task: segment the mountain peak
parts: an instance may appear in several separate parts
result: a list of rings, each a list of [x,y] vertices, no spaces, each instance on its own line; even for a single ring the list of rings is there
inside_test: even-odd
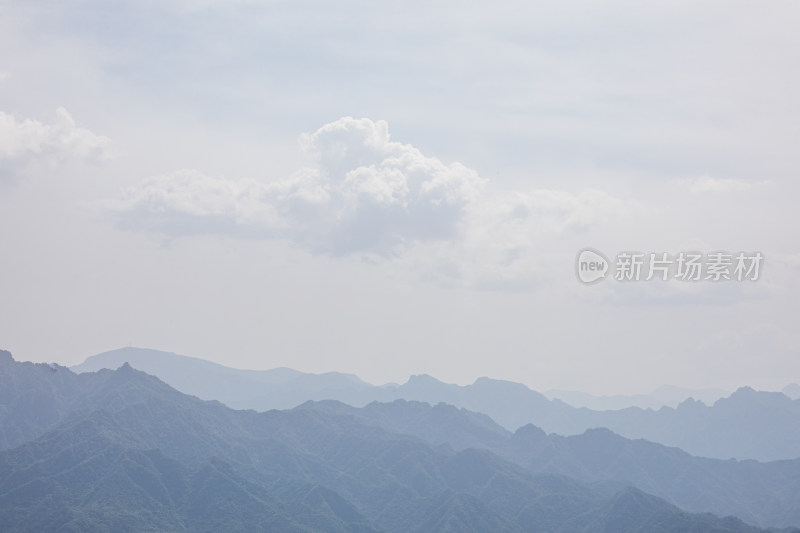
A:
[[[517,430],[513,435],[512,439],[519,441],[519,440],[523,440],[527,442],[537,442],[548,438],[545,431],[539,427],[529,423],[517,429]]]
[[[800,384],[796,383],[791,383],[782,389],[783,394],[791,399],[800,399]]]
[[[407,384],[417,384],[415,385],[424,384],[436,384],[441,383],[439,380],[427,374],[416,374],[410,376],[408,380]]]
[[[13,356],[12,355],[9,351],[5,350],[0,350],[0,363],[9,363],[14,362]]]
[[[591,443],[597,448],[601,447],[604,448],[615,445],[622,445],[626,442],[626,439],[608,428],[602,427],[598,427],[594,428],[589,428],[583,433],[584,441]]]
[[[755,405],[776,407],[779,406],[785,406],[791,403],[791,399],[781,392],[761,391],[746,386],[738,389],[729,397],[719,401],[718,404],[723,405],[733,405],[738,406],[751,407]]]
[[[492,386],[502,386],[523,387],[527,388],[524,384],[498,379],[487,377],[489,376],[481,376],[476,379],[473,384],[475,385]]]
[[[685,411],[693,409],[700,409],[706,407],[704,403],[691,397],[689,397],[678,404],[677,410],[681,411]],[[666,409],[663,406],[662,409]]]
[[[112,388],[119,390],[126,389],[134,390],[136,389],[174,393],[179,393],[177,391],[157,377],[141,370],[135,368],[127,362],[125,362],[115,370],[109,370],[105,369],[98,372],[98,374],[102,374],[106,373],[107,378],[106,384]]]

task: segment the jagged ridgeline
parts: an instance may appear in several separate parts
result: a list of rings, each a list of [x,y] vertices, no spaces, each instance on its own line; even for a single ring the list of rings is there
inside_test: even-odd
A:
[[[565,435],[581,434],[588,429],[604,427],[631,439],[644,439],[680,448],[694,455],[724,459],[734,458],[766,461],[800,458],[800,402],[780,393],[758,391],[745,387],[726,397],[707,404],[687,396],[675,408],[666,406],[656,409],[632,407],[614,410],[595,410],[575,407],[557,399],[552,400],[520,383],[482,378],[467,386],[448,384],[426,375],[412,376],[405,384],[376,386],[364,382],[354,375],[338,373],[308,374],[285,368],[262,371],[233,369],[204,360],[161,351],[129,347],[93,356],[72,369],[77,372],[94,371],[104,368],[115,369],[127,361],[136,368],[156,376],[180,391],[203,399],[220,401],[232,408],[260,410],[293,408],[308,400],[335,399],[354,406],[363,406],[373,401],[388,402],[398,399],[414,400],[435,404],[442,402],[489,415],[492,420],[512,432],[530,422],[549,433]],[[792,386],[785,390],[791,394]]]
[[[125,365],[117,369],[77,374],[61,366],[15,362],[7,352],[0,353],[0,426],[2,433],[0,460],[0,531],[203,531],[362,532],[750,532],[763,531],[736,518],[686,512],[668,502],[620,481],[586,482],[558,474],[535,473],[536,442],[543,439],[562,449],[561,441],[528,428],[511,435],[486,417],[452,408],[405,402],[356,410],[341,404],[308,404],[292,410],[260,412],[234,409],[180,393],[156,378]],[[437,437],[424,429],[424,418],[450,429]],[[609,448],[603,434],[596,445]]]

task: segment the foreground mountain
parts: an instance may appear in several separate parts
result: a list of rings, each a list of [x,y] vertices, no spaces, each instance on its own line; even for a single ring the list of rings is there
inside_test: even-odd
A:
[[[639,489],[663,498],[685,510],[737,516],[746,522],[765,527],[784,527],[800,525],[800,459],[765,463],[753,461],[726,461],[692,456],[681,450],[642,440],[628,440],[605,429],[591,429],[581,435],[565,437],[547,433],[532,425],[524,426],[512,434],[493,422],[489,417],[444,404],[435,405],[399,400],[391,403],[373,403],[361,408],[355,408],[336,401],[309,402],[297,408],[357,417],[369,424],[392,431],[417,436],[434,445],[448,445],[457,450],[469,447],[486,449],[534,472],[562,474],[587,482],[614,481],[635,486]]]
[[[9,352],[0,350],[0,449],[11,448],[37,437],[60,422],[67,416],[77,410],[86,409],[86,399],[99,384],[100,380],[86,376],[77,375],[65,367],[53,364],[16,363]]]
[[[800,458],[800,400],[793,400],[782,394],[743,388],[709,406],[692,398],[681,402],[676,408],[664,407],[657,410],[635,408],[601,411],[573,407],[559,400],[551,400],[519,383],[482,378],[467,386],[447,384],[425,375],[413,376],[403,385],[377,387],[345,374],[303,374],[285,368],[264,372],[236,370],[197,359],[149,350],[127,348],[91,357],[75,371],[115,368],[128,361],[135,367],[160,377],[183,392],[205,399],[216,399],[232,407],[262,410],[294,407],[308,400],[334,399],[359,407],[374,401],[389,402],[399,399],[413,400],[436,404],[442,402],[486,414],[506,429],[513,430],[530,423],[550,433],[576,435],[595,427],[605,427],[627,438],[641,438],[682,449],[694,455],[724,459],[733,458],[766,461]]]
[[[61,420],[39,437],[0,454],[0,531],[246,531],[417,532],[442,531],[493,532],[761,532],[736,519],[686,513],[662,500],[634,489],[605,484],[592,488],[559,475],[536,475],[485,450],[453,450],[365,423],[357,417],[305,409],[266,412],[238,411],[181,394],[157,379],[125,365],[116,371],[105,371],[57,380],[47,377],[53,370],[45,364],[22,369],[13,361],[0,367],[0,374],[13,376],[19,389],[37,388],[44,382],[52,397],[71,397],[72,409],[60,413]]]

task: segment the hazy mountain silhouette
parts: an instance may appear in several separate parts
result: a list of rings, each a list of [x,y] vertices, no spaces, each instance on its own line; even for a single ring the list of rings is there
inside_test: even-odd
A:
[[[800,399],[800,384],[794,383],[788,385],[782,389],[783,394],[792,399]]]
[[[536,475],[483,449],[454,450],[448,446],[433,446],[418,438],[391,432],[353,416],[302,409],[269,412],[237,411],[179,393],[156,378],[126,366],[71,378],[51,379],[49,366],[10,362],[0,368],[4,381],[16,381],[18,390],[44,388],[51,392],[43,398],[70,397],[72,408],[58,413],[62,420],[37,438],[0,454],[0,528],[4,531],[131,531],[154,530],[193,531],[382,531],[393,533],[420,531],[527,532],[753,532],[760,531],[736,519],[686,513],[660,499],[631,488],[612,490],[608,484],[592,488],[559,475]],[[484,417],[468,415],[476,425],[490,426]]]
[[[364,403],[373,386],[362,381],[355,375],[338,373],[310,374],[286,368],[280,368],[263,371],[233,369],[206,360],[149,349],[128,347],[88,357],[83,363],[70,368],[77,373],[92,372],[102,369],[115,369],[127,362],[138,369],[156,376],[180,391],[207,400],[218,400],[233,408],[262,410],[292,408],[310,399],[319,400],[333,398],[355,405]]]
[[[469,447],[485,448],[534,472],[563,474],[587,482],[614,481],[633,485],[646,492],[662,497],[686,510],[736,516],[747,522],[762,526],[784,527],[800,525],[800,459],[765,463],[753,461],[731,461],[694,457],[681,450],[642,440],[628,440],[606,429],[591,429],[581,435],[571,436],[548,435],[538,427],[527,424],[512,434],[482,415],[444,404],[432,406],[425,403],[398,400],[391,403],[372,403],[362,408],[355,408],[336,401],[309,402],[297,408],[341,415],[351,415],[378,427],[419,437],[435,445],[445,444],[459,450]]]
[[[719,399],[730,395],[730,391],[715,388],[701,389],[690,389],[664,385],[648,394],[628,395],[609,395],[599,396],[577,391],[555,390],[549,390],[544,393],[549,399],[558,399],[574,407],[586,407],[593,410],[617,410],[632,407],[637,407],[645,409],[658,409],[664,406],[675,407],[683,401],[689,398],[701,401],[707,405],[711,405]]]
[[[780,393],[762,392],[745,387],[709,406],[690,398],[682,402],[676,408],[664,407],[656,410],[631,407],[619,410],[601,411],[573,407],[559,400],[551,400],[519,383],[482,378],[467,386],[448,384],[426,375],[412,376],[405,384],[379,387],[368,384],[351,375],[339,374],[305,374],[287,369],[264,371],[235,370],[201,360],[157,351],[126,348],[91,357],[84,363],[75,367],[76,371],[103,368],[114,368],[126,360],[135,367],[160,377],[183,392],[205,399],[215,399],[233,407],[263,410],[294,407],[308,400],[335,399],[354,406],[363,406],[373,401],[389,402],[398,399],[416,400],[434,404],[442,402],[488,415],[496,422],[510,431],[531,423],[550,433],[573,435],[595,427],[606,427],[627,438],[641,438],[686,450],[693,455],[720,458],[756,459],[763,461],[800,458],[800,400],[793,400]]]

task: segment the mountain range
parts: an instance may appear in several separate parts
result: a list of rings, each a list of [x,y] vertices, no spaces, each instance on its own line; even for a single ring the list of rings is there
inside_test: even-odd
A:
[[[546,433],[538,427],[528,424],[511,433],[495,423],[487,416],[442,403],[437,405],[411,401],[397,400],[391,403],[374,402],[362,408],[355,408],[336,401],[309,402],[295,409],[308,409],[335,414],[347,414],[390,431],[416,436],[434,445],[446,445],[458,450],[469,448],[485,449],[533,472],[559,474],[590,483],[613,481],[634,486],[692,512],[712,512],[719,515],[734,515],[749,523],[762,526],[785,527],[800,524],[800,459],[768,462],[724,460],[695,457],[677,448],[664,446],[641,439],[626,439],[604,428],[591,429],[580,435],[565,437]]]
[[[693,389],[664,385],[647,394],[623,395],[593,395],[584,392],[552,389],[544,392],[545,396],[551,399],[558,399],[574,407],[586,407],[593,410],[617,410],[632,407],[638,407],[644,409],[658,409],[664,406],[675,407],[688,398],[692,398],[706,404],[711,405],[718,400],[730,395],[730,391],[715,388]]]
[[[126,361],[139,369],[157,376],[180,391],[208,400],[218,400],[233,408],[260,410],[292,408],[308,400],[338,400],[352,406],[361,407],[373,401],[386,402],[402,399],[436,404],[441,402],[488,415],[497,423],[511,431],[528,424],[534,424],[548,433],[579,435],[588,429],[604,427],[630,439],[644,439],[685,450],[693,455],[723,459],[732,458],[768,461],[800,458],[800,399],[792,399],[782,393],[757,391],[745,386],[710,406],[689,397],[674,408],[663,406],[657,410],[631,407],[625,409],[602,411],[574,407],[560,400],[552,400],[522,384],[481,377],[468,387],[448,384],[426,375],[415,375],[402,385],[373,386],[353,375],[336,373],[308,374],[285,368],[264,371],[238,370],[195,358],[139,348],[124,348],[90,357],[72,369],[78,373],[104,368],[117,368]]]
[[[357,413],[334,412],[343,406],[308,404],[292,410],[260,412],[232,409],[214,401],[204,401],[177,391],[158,379],[128,366],[78,375],[61,366],[15,362],[7,352],[0,353],[0,405],[5,449],[0,452],[0,531],[173,531],[478,532],[764,532],[733,517],[688,513],[662,499],[616,481],[582,482],[563,475],[537,473],[488,449],[434,443],[396,428],[391,430]],[[482,414],[462,413],[485,432],[508,436]]]

